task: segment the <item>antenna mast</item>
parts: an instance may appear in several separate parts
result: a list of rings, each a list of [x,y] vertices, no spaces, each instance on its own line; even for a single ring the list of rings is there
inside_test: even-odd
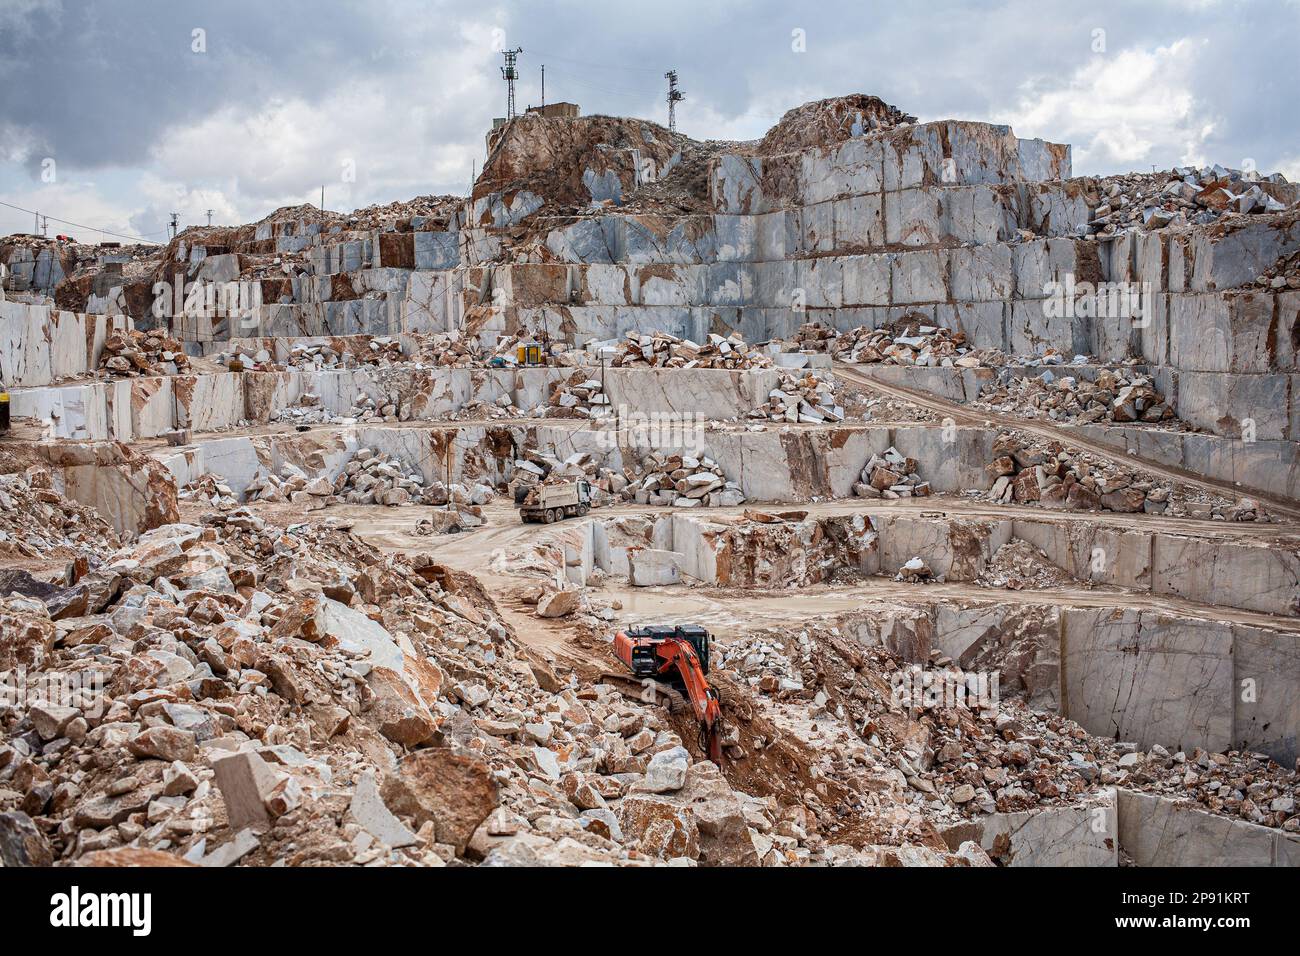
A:
[[[507,121],[511,120],[516,116],[515,103],[515,82],[519,77],[516,65],[518,54],[523,53],[522,46],[513,50],[502,51],[506,63],[501,69],[502,76],[506,80],[508,92],[507,107]]]
[[[668,127],[671,132],[676,132],[675,111],[676,104],[685,98],[685,94],[677,89],[678,75],[675,70],[670,70],[663,75],[669,82],[669,88],[667,96],[668,110]]]

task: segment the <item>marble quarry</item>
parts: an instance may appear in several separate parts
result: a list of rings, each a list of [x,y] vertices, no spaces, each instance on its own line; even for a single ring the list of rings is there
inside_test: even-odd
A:
[[[27,660],[66,670],[88,645],[129,690],[103,716],[32,706],[0,710],[0,850],[68,864],[95,854],[161,854],[207,865],[283,863],[286,842],[320,831],[321,859],[428,865],[682,861],[695,865],[1297,866],[1300,849],[1300,190],[1278,174],[1183,168],[1113,177],[1074,176],[1070,147],[968,119],[921,122],[871,96],[856,94],[797,107],[754,143],[698,142],[645,120],[529,112],[494,130],[470,196],[426,196],[342,214],[291,206],[245,226],[189,228],[156,249],[0,238],[0,378],[13,423],[0,438],[0,626],[32,638]],[[725,702],[725,760],[712,765],[680,712],[618,689],[610,640],[623,627],[676,621],[710,628]],[[523,523],[511,502],[519,485],[584,480],[593,507],[557,523]],[[997,700],[930,707],[897,693],[906,680],[993,679]],[[98,745],[136,789],[106,778],[72,794],[70,754]],[[347,806],[327,821],[310,808],[342,786]],[[293,732],[245,718],[270,699]],[[25,528],[14,500],[39,502]],[[0,673],[19,656],[0,639]],[[93,536],[78,508],[103,517]]]

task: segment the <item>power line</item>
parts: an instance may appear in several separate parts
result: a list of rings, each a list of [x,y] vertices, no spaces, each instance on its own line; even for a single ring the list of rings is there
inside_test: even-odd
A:
[[[596,64],[555,55],[541,51],[533,51],[539,55],[551,60],[556,60],[587,68],[604,69],[627,72],[634,72],[657,73],[658,69],[641,67],[635,67],[624,65],[612,65]]]
[[[551,73],[564,77],[569,83],[596,91],[611,95],[641,98],[656,98],[661,95],[659,91],[645,89],[637,91],[621,89],[613,89],[605,86],[593,84],[579,78],[574,74],[552,69]]]
[[[36,210],[28,209],[0,200],[0,205],[25,213],[39,216],[48,221],[52,221],[76,228],[88,230],[104,235],[136,242],[142,242],[148,244],[161,244],[139,236],[133,236],[120,234],[104,229],[70,221],[40,213]],[[153,235],[159,234],[156,231]]]

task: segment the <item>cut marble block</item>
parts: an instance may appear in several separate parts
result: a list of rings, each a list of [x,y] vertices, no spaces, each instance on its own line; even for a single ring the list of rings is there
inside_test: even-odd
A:
[[[1300,865],[1300,835],[1201,810],[1190,802],[1120,788],[1118,796],[1119,826],[1119,847],[1139,867],[1260,867]]]
[[[243,373],[230,372],[217,374],[176,376],[173,383],[176,427],[201,432],[218,430],[236,425],[246,417],[244,397]]]
[[[1144,749],[1160,743],[1170,749],[1190,751],[1197,746],[1215,753],[1232,749],[1234,732],[1233,628],[1227,624],[1174,618],[1152,611],[1075,608],[1065,613],[1063,713],[1095,735],[1138,743]]]

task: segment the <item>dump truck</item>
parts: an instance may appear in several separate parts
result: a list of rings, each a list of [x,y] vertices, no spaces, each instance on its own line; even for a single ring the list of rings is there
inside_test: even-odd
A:
[[[590,511],[591,487],[587,481],[579,479],[575,481],[515,486],[515,501],[523,522],[536,521],[552,523],[567,517],[585,515]]]

